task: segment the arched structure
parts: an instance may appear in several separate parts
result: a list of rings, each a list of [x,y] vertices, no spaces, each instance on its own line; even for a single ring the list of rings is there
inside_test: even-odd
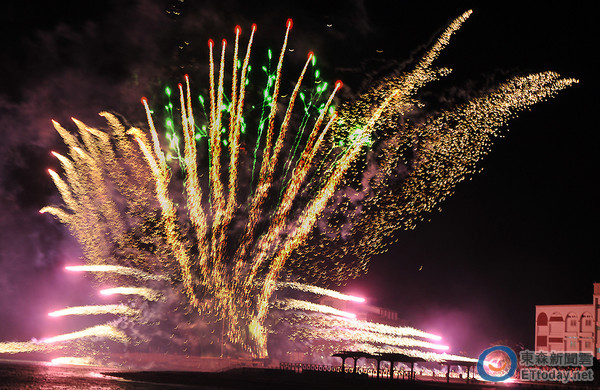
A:
[[[592,353],[596,358],[600,358],[600,344],[598,337],[597,327],[600,326],[600,283],[594,283],[594,292],[591,304],[562,305],[536,305],[535,346],[535,351],[558,352],[585,352]]]

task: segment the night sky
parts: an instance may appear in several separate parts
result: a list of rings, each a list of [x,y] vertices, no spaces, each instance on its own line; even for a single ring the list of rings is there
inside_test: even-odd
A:
[[[59,167],[49,151],[64,148],[50,122],[51,117],[66,125],[71,115],[91,124],[103,125],[97,113],[105,109],[119,112],[134,124],[143,124],[144,114],[139,98],[159,95],[165,83],[175,84],[188,72],[196,85],[207,85],[202,77],[207,57],[206,39],[232,38],[236,23],[247,33],[252,22],[259,24],[253,56],[255,63],[264,58],[264,47],[279,48],[287,17],[295,20],[287,59],[292,65],[304,60],[309,49],[315,52],[325,79],[345,82],[344,97],[351,98],[361,91],[362,82],[383,69],[402,69],[454,18],[471,7],[474,13],[437,61],[437,65],[451,67],[454,73],[438,84],[439,98],[472,96],[512,76],[548,70],[579,79],[580,83],[513,119],[480,167],[483,171],[457,187],[455,195],[413,231],[399,231],[397,243],[371,261],[370,272],[341,290],[363,294],[372,302],[398,310],[414,326],[444,334],[453,354],[463,350],[474,356],[494,341],[503,340],[533,348],[535,304],[591,303],[592,283],[600,281],[597,251],[597,158],[598,132],[597,63],[594,59],[598,33],[592,10],[573,2],[535,7],[499,2],[494,5],[393,1],[305,2],[261,2],[259,7],[243,1],[167,1],[13,2],[4,6],[0,16],[2,58],[0,70],[0,342],[46,336],[58,330],[48,324],[47,311],[67,305],[89,303],[90,288],[87,281],[64,274],[62,266],[78,262],[78,244],[59,223],[37,213],[42,206],[60,202],[46,169]]]

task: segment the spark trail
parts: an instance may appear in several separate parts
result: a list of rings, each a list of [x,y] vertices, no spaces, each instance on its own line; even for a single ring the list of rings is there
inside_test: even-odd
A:
[[[340,328],[352,330],[358,330],[400,337],[418,337],[438,341],[442,339],[441,336],[422,331],[411,327],[401,326],[393,326],[374,322],[355,319],[347,319],[352,316],[340,316],[347,318],[333,317],[326,317],[322,316],[316,317],[305,315],[295,322],[307,327],[311,327],[315,329],[330,328]],[[283,305],[283,310],[293,310],[302,306],[296,304],[296,307]],[[323,313],[325,312],[318,310],[311,310],[317,312]],[[326,314],[337,314],[335,313],[324,313]]]
[[[55,358],[51,360],[51,363],[57,365],[78,365],[87,366],[94,365],[95,363],[93,359],[84,357],[72,357],[64,356],[66,357],[61,357]]]
[[[149,288],[139,287],[117,287],[113,288],[109,288],[100,290],[100,294],[105,296],[114,295],[137,295],[142,297],[146,300],[151,301],[155,301],[159,300],[162,296],[160,292]]]
[[[46,338],[38,341],[24,342],[6,342],[0,343],[0,353],[5,354],[11,354],[31,352],[46,352],[64,348],[66,343],[80,340],[90,338],[109,339],[117,342],[126,343],[131,339],[121,330],[110,324],[108,324],[94,326],[78,331]]]
[[[45,352],[53,350],[60,348],[42,343],[38,342],[0,342],[0,354],[12,354],[34,352]]]
[[[101,338],[105,338],[124,343],[127,343],[130,339],[124,332],[113,326],[108,324],[103,325],[97,325],[83,330],[47,338],[42,340],[42,343],[50,344],[81,339],[84,338],[96,337]]]
[[[356,314],[345,311],[340,310],[326,305],[316,304],[311,302],[294,299],[287,299],[277,302],[279,308],[285,310],[296,310],[309,311],[316,312],[324,314],[330,314],[342,317],[349,318],[356,318]]]
[[[83,306],[71,307],[51,312],[47,314],[52,317],[59,317],[71,315],[91,315],[112,314],[122,316],[136,317],[140,315],[140,311],[121,304],[117,305],[99,305]]]
[[[365,302],[365,298],[344,294],[337,291],[323,288],[315,286],[303,284],[295,282],[287,282],[279,284],[279,288],[289,288],[300,291],[307,292],[314,294],[328,296],[337,299],[350,301],[362,303]]]
[[[66,266],[65,269],[69,271],[78,272],[95,272],[102,273],[104,272],[130,276],[144,280],[168,280],[167,276],[147,273],[137,269],[129,267],[118,266],[114,265],[80,265],[78,266]]]
[[[54,126],[69,149],[68,157],[55,153],[65,173],[49,172],[65,204],[41,209],[65,223],[80,242],[89,267],[123,267],[102,271],[98,268],[85,270],[131,276],[151,282],[155,279],[169,280],[184,302],[206,320],[222,323],[228,342],[261,357],[267,356],[265,324],[274,290],[284,280],[326,283],[354,277],[363,272],[370,257],[383,251],[398,230],[411,227],[451,194],[455,186],[476,171],[476,163],[485,155],[498,131],[514,114],[550,97],[578,81],[549,72],[513,77],[490,92],[440,113],[427,114],[415,95],[423,86],[448,74],[451,70],[431,66],[452,37],[471,14],[469,10],[452,22],[414,66],[401,75],[382,80],[352,102],[336,107],[335,97],[344,84],[337,82],[312,94],[324,97],[309,116],[303,89],[306,69],[315,59],[311,52],[286,102],[281,96],[283,64],[292,23],[288,20],[275,72],[270,76],[265,96],[265,118],[261,117],[256,141],[244,130],[246,125],[245,94],[255,86],[249,79],[251,50],[256,27],[252,26],[243,62],[239,67],[241,28],[236,26],[232,65],[226,57],[226,40],[222,40],[220,58],[214,59],[215,42],[209,40],[209,106],[204,125],[194,117],[189,76],[178,87],[182,136],[175,134],[173,108],[168,105],[167,133],[178,159],[166,157],[147,98],[142,99],[148,122],[148,133],[136,128],[127,128],[111,113],[101,113],[111,129],[103,132],[74,119],[79,135],[73,135],[54,121]],[[305,106],[301,123],[298,127],[294,109],[298,96]],[[197,149],[197,140],[206,135],[208,164],[201,163],[205,154]],[[415,124],[403,120],[408,114],[423,111],[424,120]],[[333,294],[315,287],[289,283],[294,288]],[[225,80],[231,80],[231,98],[226,100]],[[158,296],[141,292],[143,287],[134,287],[148,301]],[[240,153],[243,147],[254,144],[258,146],[250,153]],[[172,184],[176,172],[184,177],[181,185]],[[130,286],[108,291],[125,295]],[[401,180],[388,179],[401,171]],[[224,77],[230,65],[232,74]],[[288,300],[286,305],[301,305]]]
[[[396,353],[403,354],[408,356],[421,358],[427,361],[443,363],[448,360],[462,361],[467,362],[477,362],[477,359],[458,355],[451,354],[417,350],[415,349],[409,349],[400,347],[386,346],[374,346],[373,344],[365,343],[355,343],[351,344],[352,348],[370,353]]]
[[[448,350],[449,346],[411,338],[407,337],[396,337],[363,330],[347,329],[310,329],[302,328],[296,331],[298,334],[294,336],[304,339],[311,339],[335,341],[347,341],[373,344],[378,345],[384,344],[389,346],[421,348],[439,350]]]

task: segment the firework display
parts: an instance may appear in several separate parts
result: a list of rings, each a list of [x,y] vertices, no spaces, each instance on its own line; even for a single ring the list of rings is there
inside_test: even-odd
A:
[[[87,306],[71,307],[55,311],[48,313],[49,316],[54,317],[59,317],[69,315],[89,315],[110,314],[130,316],[136,316],[141,313],[137,310],[133,309],[124,305],[118,304],[120,305],[95,305]]]
[[[226,55],[227,42],[222,40],[219,58],[215,58],[216,43],[209,41],[209,98],[198,97],[202,110],[196,109],[189,76],[178,87],[179,109],[172,107],[170,87],[165,90],[170,102],[165,108],[166,146],[156,125],[150,100],[141,98],[148,120],[148,131],[128,126],[113,113],[101,112],[110,129],[104,132],[73,119],[79,135],[74,135],[56,122],[52,122],[68,148],[68,156],[52,152],[62,165],[63,174],[48,170],[65,204],[43,208],[40,212],[52,214],[65,224],[82,245],[86,265],[65,267],[69,271],[87,272],[106,284],[99,294],[128,296],[136,306],[120,304],[72,307],[50,312],[50,316],[111,314],[135,318],[142,316],[141,301],[146,307],[176,293],[183,307],[208,321],[222,324],[227,342],[258,357],[268,356],[266,323],[271,309],[291,313],[296,339],[334,341],[370,352],[398,352],[435,361],[463,358],[424,350],[446,350],[450,347],[438,343],[440,336],[407,327],[396,327],[359,320],[353,313],[300,299],[273,297],[275,291],[286,289],[360,304],[364,299],[314,285],[325,285],[361,275],[372,255],[383,252],[399,229],[410,229],[452,193],[456,185],[474,173],[479,160],[487,153],[501,126],[522,110],[577,82],[550,71],[512,78],[491,91],[451,109],[426,115],[416,123],[406,119],[426,110],[416,95],[422,87],[450,73],[448,68],[435,68],[432,63],[471,14],[469,10],[452,22],[414,66],[401,75],[381,80],[354,101],[336,106],[336,94],[344,87],[340,80],[331,86],[320,79],[314,54],[310,52],[292,90],[282,97],[282,71],[292,20],[287,21],[283,43],[273,71],[266,67],[268,79],[261,110],[248,111],[245,96],[255,89],[250,79],[250,58],[256,27],[252,25],[243,59],[240,50],[241,27],[236,26],[231,64]],[[127,333],[109,323],[32,343],[0,343],[0,354],[50,349],[56,344],[94,336],[128,343]],[[312,85],[302,84],[311,74]],[[204,120],[193,112],[204,111]]]
[[[45,352],[60,349],[65,347],[65,343],[79,340],[92,338],[101,339],[108,339],[125,344],[131,340],[124,332],[113,325],[107,324],[94,326],[78,331],[29,342],[8,342],[0,343],[0,353],[10,354],[30,352],[43,351]]]
[[[365,302],[365,298],[344,294],[337,291],[323,288],[315,286],[303,284],[295,282],[286,282],[284,283],[280,283],[278,288],[288,288],[300,291],[308,292],[314,294],[333,297],[332,298],[350,301],[362,303]]]
[[[69,271],[78,272],[105,272],[114,273],[122,275],[128,275],[133,276],[139,279],[150,280],[165,280],[169,279],[166,276],[146,273],[137,269],[127,267],[111,265],[80,265],[78,266],[66,266],[65,269]]]

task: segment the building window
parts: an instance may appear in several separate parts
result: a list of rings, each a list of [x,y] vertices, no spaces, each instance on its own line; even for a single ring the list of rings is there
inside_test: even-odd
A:
[[[548,325],[548,318],[546,314],[542,312],[542,313],[539,314],[537,318],[537,325],[540,326],[544,326]]]
[[[588,312],[586,312],[582,314],[580,322],[581,326],[581,332],[582,330],[583,332],[585,327],[585,331],[591,331],[593,330],[593,319],[592,315]]]
[[[591,348],[591,342],[589,341],[585,341],[585,349],[588,350]]]
[[[547,345],[547,337],[545,336],[538,336],[537,339],[537,346],[540,347],[546,347]]]
[[[575,314],[573,313],[569,313],[566,318],[566,331],[572,331],[570,332],[577,330],[577,318]]]

